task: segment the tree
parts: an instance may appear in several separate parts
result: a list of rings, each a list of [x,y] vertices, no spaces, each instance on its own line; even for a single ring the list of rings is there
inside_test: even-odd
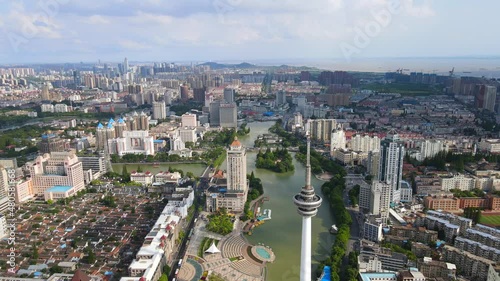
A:
[[[123,182],[129,182],[130,180],[130,175],[127,170],[126,164],[124,164],[122,170],[122,176]]]
[[[49,270],[49,271],[51,274],[58,273],[62,273],[63,271],[62,267],[59,266],[59,265],[56,265],[52,266]]]
[[[167,277],[166,273],[164,273],[160,276],[159,281],[168,281],[168,275]]]
[[[38,261],[39,255],[39,254],[37,246],[34,242],[33,244],[33,248],[32,251],[31,258],[36,261],[37,259]]]
[[[142,165],[138,165],[137,170],[138,173],[142,173],[143,171],[142,167],[140,166]]]
[[[194,142],[188,141],[186,142],[185,143],[185,147],[190,149],[194,148]]]

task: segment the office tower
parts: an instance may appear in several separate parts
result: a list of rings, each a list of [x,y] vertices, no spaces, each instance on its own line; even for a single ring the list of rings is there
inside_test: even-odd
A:
[[[184,127],[196,127],[197,125],[197,116],[194,114],[188,113],[186,113],[181,116],[181,126]]]
[[[115,126],[114,125],[115,131],[115,135],[117,138],[122,137],[123,137],[123,132],[127,130],[127,126],[123,118],[120,118]]]
[[[278,91],[276,94],[276,98],[275,102],[276,106],[279,106],[286,103],[286,93],[283,91]]]
[[[331,143],[331,151],[333,151],[337,149],[345,149],[346,147],[346,140],[345,133],[341,126],[337,125],[337,128],[332,130]]]
[[[397,133],[392,130],[387,136],[381,143],[380,150],[380,159],[378,180],[386,183],[391,186],[391,202],[396,202],[397,204],[400,200],[400,188],[402,177],[403,164],[404,152],[404,144],[401,142]]]
[[[228,190],[239,191],[247,191],[247,170],[246,151],[239,140],[236,137],[230,146],[227,152],[227,184]]]
[[[220,126],[220,108],[221,104],[220,101],[214,101],[216,102],[211,102],[209,105],[209,118],[210,126],[215,126],[213,127]]]
[[[162,119],[166,119],[167,115],[165,103],[162,101],[160,102],[153,102],[153,119],[157,120]]]
[[[237,128],[237,107],[235,103],[230,103],[232,104],[220,104],[219,113],[220,114],[219,118],[220,126],[224,128]]]
[[[123,72],[125,75],[128,71],[129,69],[129,65],[128,60],[125,56],[123,67]]]
[[[223,93],[225,102],[228,103],[233,103],[234,101],[234,89],[229,88],[225,88]]]
[[[181,101],[186,102],[189,100],[189,87],[187,85],[184,85],[180,86],[180,93]]]
[[[322,201],[321,197],[315,194],[313,186],[311,184],[310,146],[310,134],[307,132],[307,144],[306,177],[305,184],[302,188],[300,193],[296,194],[293,199],[294,203],[298,208],[298,212],[302,217],[301,255],[300,280],[303,281],[311,281],[311,223],[312,217],[317,214],[317,210],[320,206]]]
[[[75,85],[75,87],[76,87],[80,86],[81,82],[81,78],[80,73],[78,70],[74,70],[76,71],[73,71],[73,81]]]

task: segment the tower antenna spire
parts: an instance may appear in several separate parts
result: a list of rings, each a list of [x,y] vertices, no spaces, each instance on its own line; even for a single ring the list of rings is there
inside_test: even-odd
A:
[[[310,144],[311,140],[310,133],[308,130],[306,134],[307,138],[307,146],[306,165],[306,174],[305,189],[311,190],[313,188],[311,184],[311,174],[310,155]]]
[[[317,210],[320,206],[322,202],[322,198],[320,196],[316,195],[313,187],[311,183],[310,147],[310,132],[306,131],[307,143],[306,168],[306,175],[305,184],[302,188],[300,193],[296,194],[293,198],[294,204],[298,207],[297,211],[302,217],[301,257],[300,276],[300,281],[311,281],[311,223],[312,217],[317,214]]]

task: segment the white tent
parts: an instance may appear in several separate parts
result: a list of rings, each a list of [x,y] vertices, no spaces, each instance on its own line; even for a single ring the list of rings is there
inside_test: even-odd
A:
[[[212,242],[212,245],[204,252],[207,253],[213,254],[217,253],[220,253],[220,251],[216,246],[214,242]]]

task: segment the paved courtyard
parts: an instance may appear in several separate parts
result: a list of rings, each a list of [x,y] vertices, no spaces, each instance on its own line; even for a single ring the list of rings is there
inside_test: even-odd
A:
[[[249,255],[252,247],[242,235],[240,231],[240,223],[238,223],[233,232],[226,236],[217,235],[206,230],[205,226],[207,222],[200,219],[197,223],[188,247],[187,254],[187,258],[180,269],[177,280],[182,281],[198,281],[204,271],[211,273],[217,273],[229,281],[261,281],[265,280],[265,262],[262,262]],[[204,252],[203,257],[198,257],[198,250],[202,241],[206,237],[219,240],[218,249],[222,252],[212,254]]]

